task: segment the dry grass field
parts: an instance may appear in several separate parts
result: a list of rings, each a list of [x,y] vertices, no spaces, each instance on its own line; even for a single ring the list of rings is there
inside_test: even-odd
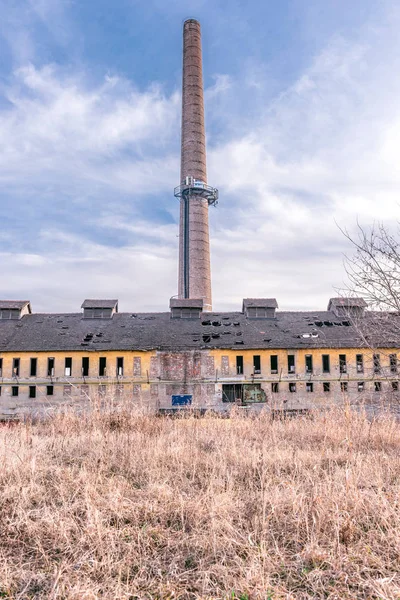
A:
[[[56,416],[46,423],[7,425],[0,426],[0,598],[19,599],[237,599],[400,599],[400,425],[387,414],[371,422],[364,417],[343,409],[331,414],[280,421],[261,416],[253,419],[240,416],[225,419],[214,417],[175,419],[128,413],[113,414],[93,412],[83,417],[70,414]]]

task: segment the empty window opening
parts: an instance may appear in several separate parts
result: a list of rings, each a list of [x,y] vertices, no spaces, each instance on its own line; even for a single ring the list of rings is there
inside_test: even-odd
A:
[[[124,370],[124,361],[123,357],[118,357],[117,360],[117,376],[123,376]]]
[[[348,382],[341,382],[340,384],[341,392],[347,392],[348,390]]]
[[[2,386],[0,386],[0,395],[1,397],[2,390]]]
[[[238,355],[237,357],[236,355],[236,374],[240,375],[243,374],[244,368],[243,357],[242,355]]]
[[[14,358],[13,361],[13,375],[14,377],[18,377],[20,373],[20,359],[18,358]]]
[[[356,369],[357,373],[363,373],[364,371],[363,355],[361,354],[357,354],[356,357]]]
[[[381,392],[382,388],[382,386],[381,382],[374,382],[374,388],[375,392]]]
[[[49,396],[53,396],[54,394],[54,387],[51,385],[47,386],[46,387],[46,395]]]
[[[0,377],[2,377],[3,364],[3,360],[1,357],[0,359]]]
[[[279,393],[279,383],[275,382],[274,382],[272,383],[271,384],[271,389],[272,393]]]
[[[313,383],[311,382],[306,382],[306,392],[311,392],[311,394],[314,390],[313,387]]]
[[[312,373],[313,371],[313,362],[312,355],[306,355],[305,358],[305,367],[306,373]]]
[[[89,357],[82,357],[82,376],[86,377],[89,376]]]
[[[330,373],[330,356],[328,355],[322,355],[322,367],[323,373]]]
[[[295,356],[293,355],[288,355],[288,373],[295,373]]]
[[[243,385],[239,384],[224,384],[222,387],[222,401],[228,403],[234,403],[236,402],[241,403],[243,400]]]
[[[50,376],[54,376],[55,370],[55,359],[51,357],[49,359],[48,357],[47,370],[47,375]]]
[[[296,392],[296,383],[292,382],[290,383],[289,384],[289,392],[294,393]]]
[[[270,360],[271,375],[272,374],[277,374],[278,372],[278,356],[276,355],[271,355]]]
[[[392,391],[397,392],[399,389],[399,382],[397,381],[393,381],[392,384]]]
[[[254,373],[256,374],[260,374],[261,372],[261,356],[259,355],[254,355],[253,357],[253,361]]]
[[[339,365],[340,373],[345,374],[343,373],[347,373],[347,368],[346,355],[342,354],[340,354],[339,357]]]
[[[12,389],[12,397],[18,397],[19,393],[19,386],[12,386],[11,391]]]
[[[357,384],[357,388],[358,392],[363,392],[365,388],[364,382],[358,382]]]
[[[397,367],[397,354],[390,354],[389,357],[390,365],[390,369],[391,373],[397,373],[398,368]]]
[[[29,398],[36,398],[36,386],[29,386]]]
[[[106,376],[106,361],[107,361],[106,357],[100,357],[99,360],[99,376],[102,377]]]
[[[373,365],[374,373],[380,373],[381,369],[380,360],[380,355],[378,354],[373,354]]]
[[[323,392],[327,393],[330,392],[330,382],[323,382]]]
[[[32,377],[36,377],[37,373],[37,358],[31,358],[30,361],[30,376]]]
[[[65,369],[64,373],[66,377],[70,377],[72,374],[72,357],[66,357],[65,360]]]

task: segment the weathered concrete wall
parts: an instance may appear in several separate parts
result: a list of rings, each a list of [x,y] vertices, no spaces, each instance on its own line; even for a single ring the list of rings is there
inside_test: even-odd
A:
[[[171,407],[173,395],[192,395],[192,406],[222,409],[229,406],[223,393],[224,386],[241,385],[245,402],[260,401],[269,409],[300,409],[339,404],[345,402],[378,404],[382,396],[398,404],[400,395],[393,387],[400,374],[391,372],[389,354],[396,354],[396,349],[380,350],[381,373],[374,373],[373,354],[365,349],[351,349],[255,350],[199,350],[176,352],[111,352],[1,353],[2,369],[0,377],[0,414],[11,415],[51,411],[63,406],[84,406],[87,402],[106,397],[116,401],[128,401],[132,407],[139,406],[152,410]],[[296,372],[290,375],[287,369],[287,354],[294,354],[296,358]],[[105,377],[98,377],[99,359],[106,355],[108,369]],[[82,357],[90,357],[89,377],[81,377]],[[322,354],[330,355],[330,373],[322,373]],[[47,360],[50,356],[56,360],[54,376],[47,376]],[[347,373],[340,374],[339,354],[346,354]],[[306,354],[313,356],[313,373],[305,373]],[[271,373],[270,364],[271,355],[278,355],[278,373]],[[72,376],[65,376],[65,357],[72,357]],[[356,366],[356,354],[363,354],[364,373],[358,372]],[[254,373],[253,360],[254,355],[261,356],[261,373]],[[117,357],[124,357],[124,374],[117,377]],[[37,376],[30,377],[30,358],[37,358]],[[20,358],[20,372],[17,377],[12,374],[13,358]],[[236,356],[243,357],[243,373],[236,374]],[[35,386],[36,398],[29,398],[29,388]],[[12,387],[18,387],[18,396],[12,396]],[[48,386],[53,386],[53,396],[47,394]],[[329,392],[323,389],[326,383],[330,384]],[[358,389],[361,382],[364,390]],[[377,383],[381,389],[376,391]]]

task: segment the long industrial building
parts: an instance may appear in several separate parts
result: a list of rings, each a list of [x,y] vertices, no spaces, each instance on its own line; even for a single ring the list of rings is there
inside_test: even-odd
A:
[[[348,401],[352,403],[374,402],[384,396],[397,402],[399,392],[398,345],[385,336],[372,346],[362,333],[374,319],[362,298],[330,298],[326,311],[294,312],[279,311],[276,298],[246,298],[236,312],[216,312],[212,310],[211,269],[209,238],[209,207],[218,204],[218,190],[207,183],[205,126],[200,24],[191,18],[183,24],[182,134],[180,182],[174,192],[180,203],[179,272],[177,297],[170,300],[169,310],[159,313],[118,312],[118,299],[85,299],[76,313],[34,313],[30,301],[0,300],[0,415],[14,417],[30,413],[50,411],[66,405],[83,405],[106,397],[117,402],[122,398],[136,405],[152,409],[177,410],[187,406],[225,410],[233,405],[254,406],[271,410],[301,410]]]

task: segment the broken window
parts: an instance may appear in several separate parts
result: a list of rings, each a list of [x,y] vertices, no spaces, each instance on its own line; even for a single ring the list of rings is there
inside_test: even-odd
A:
[[[271,375],[272,374],[277,374],[278,372],[278,356],[276,355],[271,355],[270,360]]]
[[[19,393],[19,386],[12,386],[11,391],[12,389],[12,397],[18,397]]]
[[[232,403],[236,402],[241,403],[243,400],[243,384],[223,384],[222,389],[222,401],[226,403]]]
[[[54,376],[55,370],[55,359],[51,357],[49,359],[48,357],[47,368],[47,376]]]
[[[82,357],[82,376],[85,377],[89,376],[89,357]]]
[[[314,390],[313,389],[313,383],[311,382],[306,382],[306,392],[311,392],[311,394]]]
[[[289,392],[294,393],[296,392],[296,383],[292,382],[290,382],[289,385]]]
[[[399,382],[397,381],[392,381],[392,391],[396,392],[399,391]]]
[[[20,359],[18,358],[14,358],[13,361],[13,368],[12,372],[14,377],[18,377],[20,373]]]
[[[363,392],[365,388],[364,383],[365,382],[358,382],[357,384],[357,388],[358,392]]]
[[[37,358],[31,358],[30,361],[30,376],[32,377],[36,377],[37,373]]]
[[[99,360],[99,376],[102,377],[106,376],[106,361],[107,361],[106,357],[100,357]]]
[[[341,382],[340,384],[341,392],[347,392],[348,390],[348,382]]]
[[[312,355],[306,355],[305,358],[305,367],[306,373],[312,373],[313,371],[313,362]]]
[[[253,358],[253,362],[254,374],[260,374],[261,372],[261,356],[259,355],[254,355]]]
[[[389,355],[390,367],[390,372],[393,373],[397,373],[397,354],[391,354]]]
[[[65,369],[64,373],[66,377],[70,377],[72,374],[72,358],[70,357],[66,357],[65,360]]]
[[[295,373],[295,356],[293,355],[288,355],[288,373],[292,373],[291,374]]]
[[[46,387],[46,395],[49,396],[53,396],[54,392],[54,387],[51,385],[47,386]]]
[[[279,384],[278,382],[274,382],[272,383],[271,384],[271,389],[272,393],[279,393]]]
[[[380,359],[380,355],[378,354],[373,354],[373,365],[374,373],[380,373],[381,369]]]
[[[382,388],[382,386],[381,382],[374,382],[374,388],[375,392],[381,392]]]
[[[325,355],[327,354],[323,355],[322,356],[322,369],[323,373],[330,373],[330,355]]]
[[[323,382],[323,392],[327,393],[330,392],[330,382]]]
[[[361,354],[357,354],[356,357],[356,369],[357,373],[362,373],[364,372],[363,359],[363,355]]]
[[[29,398],[36,398],[36,386],[29,386]]]
[[[339,365],[340,373],[345,374],[343,373],[347,373],[347,368],[346,355],[342,354],[340,354],[339,357]]]
[[[117,357],[117,376],[123,376],[124,370],[124,361],[123,357]]]
[[[236,374],[240,375],[243,374],[244,370],[243,357],[242,355],[238,355],[237,357],[236,355]]]

